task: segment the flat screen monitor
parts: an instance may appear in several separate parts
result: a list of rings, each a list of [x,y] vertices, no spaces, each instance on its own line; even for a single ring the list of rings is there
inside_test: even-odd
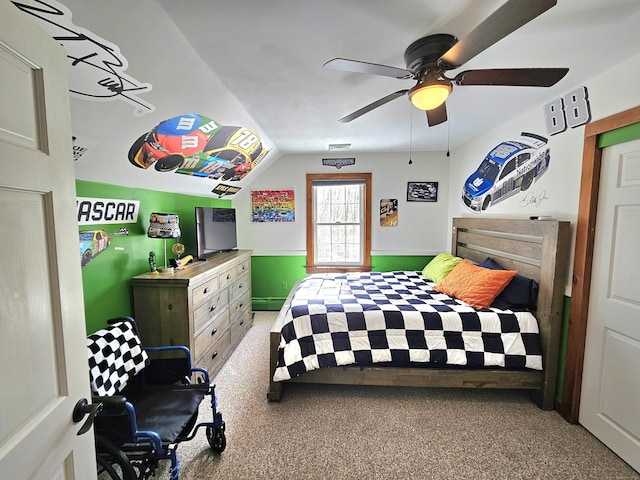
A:
[[[237,249],[236,213],[234,208],[207,207],[195,207],[197,252],[199,260],[203,260],[218,252],[227,251]]]

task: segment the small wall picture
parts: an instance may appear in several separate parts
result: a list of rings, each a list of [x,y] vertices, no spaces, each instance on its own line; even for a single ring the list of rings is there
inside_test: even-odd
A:
[[[398,224],[398,199],[380,199],[380,227],[396,227]]]
[[[438,186],[438,182],[433,182],[427,181],[425,182],[408,182],[407,189],[407,202],[437,202]]]

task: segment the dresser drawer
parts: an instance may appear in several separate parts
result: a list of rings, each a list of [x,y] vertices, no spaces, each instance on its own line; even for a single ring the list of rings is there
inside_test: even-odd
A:
[[[211,278],[202,284],[197,286],[193,288],[192,293],[192,304],[196,307],[216,293],[220,289],[219,278],[218,276],[212,276]]]
[[[230,329],[231,339],[231,343],[234,345],[243,337],[247,330],[251,327],[252,323],[252,313],[251,309],[247,308],[245,310],[241,311],[231,324]]]
[[[239,263],[236,268],[236,273],[238,277],[242,276],[244,274],[250,272],[251,260],[252,259],[248,258],[247,259]]]
[[[195,350],[194,357],[197,358],[206,352],[212,345],[217,343],[220,338],[228,331],[229,325],[229,316],[228,311],[225,310],[206,325],[195,338],[194,342]]]
[[[232,268],[225,271],[221,274],[219,276],[219,283],[222,289],[223,288],[227,287],[230,285],[234,282],[237,277],[236,268]]]
[[[231,344],[231,338],[229,330],[225,330],[215,343],[199,357],[196,366],[198,366],[206,368],[210,374],[212,380],[214,376],[227,358],[227,352],[229,351]]]
[[[250,292],[251,286],[251,279],[250,275],[246,274],[239,278],[229,286],[229,298],[233,300],[243,295],[247,292],[251,293]]]
[[[224,311],[228,304],[228,294],[227,290],[218,290],[207,300],[201,306],[194,308],[193,323],[193,331],[196,336],[200,331],[210,320],[221,312]]]
[[[233,323],[238,316],[246,309],[251,307],[251,290],[246,290],[241,296],[231,301],[229,306],[230,318],[230,322]]]

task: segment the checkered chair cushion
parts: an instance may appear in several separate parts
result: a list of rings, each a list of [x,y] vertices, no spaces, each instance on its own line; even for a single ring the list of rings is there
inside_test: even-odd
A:
[[[100,396],[108,396],[116,394],[126,386],[128,380],[142,370],[149,362],[148,355],[142,348],[140,340],[134,329],[132,323],[124,321],[98,331],[87,337],[87,349],[90,371],[90,381],[92,392]]]

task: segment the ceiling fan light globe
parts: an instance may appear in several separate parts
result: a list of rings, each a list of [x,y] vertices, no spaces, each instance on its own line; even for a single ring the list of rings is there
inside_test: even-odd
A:
[[[431,110],[438,107],[444,103],[451,92],[452,88],[451,85],[444,83],[434,83],[436,84],[423,85],[412,90],[409,94],[410,102],[417,108],[423,110]]]

